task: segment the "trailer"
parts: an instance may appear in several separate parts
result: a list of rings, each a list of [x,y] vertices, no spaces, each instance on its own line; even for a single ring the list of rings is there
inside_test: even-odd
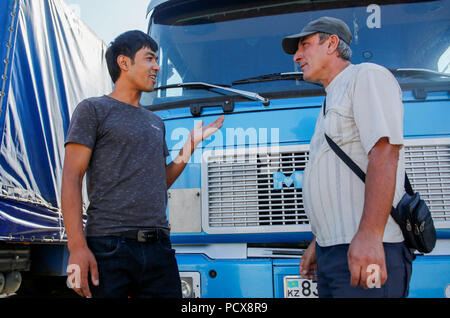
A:
[[[73,12],[62,0],[1,0],[0,5],[0,123],[1,131],[0,164],[0,294],[9,294],[17,292],[23,282],[24,288],[33,286],[42,296],[45,290],[50,291],[54,280],[64,287],[68,255],[60,205],[60,194],[65,135],[74,109],[79,102],[87,97],[100,95],[111,91],[112,85],[108,73],[104,56],[106,46]]]

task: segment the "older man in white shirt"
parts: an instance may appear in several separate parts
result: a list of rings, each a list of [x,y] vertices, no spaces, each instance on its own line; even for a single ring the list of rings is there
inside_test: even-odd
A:
[[[303,277],[312,278],[317,271],[319,297],[404,297],[408,294],[413,254],[405,247],[402,231],[390,215],[391,208],[398,203],[404,193],[403,110],[401,89],[392,74],[386,68],[370,63],[354,65],[350,62],[351,53],[350,46],[352,35],[347,25],[339,19],[324,17],[308,23],[300,33],[283,38],[283,48],[287,54],[294,54],[294,61],[299,64],[307,81],[322,83],[326,91],[326,105],[319,115],[310,148],[310,159],[304,173],[304,195],[305,207],[315,237],[303,256],[299,267]],[[334,152],[326,142],[325,133],[367,174],[365,185]]]

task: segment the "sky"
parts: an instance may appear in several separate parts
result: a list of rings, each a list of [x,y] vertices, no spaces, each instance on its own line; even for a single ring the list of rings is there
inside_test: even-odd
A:
[[[81,19],[108,45],[117,36],[125,31],[137,29],[147,32],[148,20],[146,17],[146,10],[150,0],[64,0]]]

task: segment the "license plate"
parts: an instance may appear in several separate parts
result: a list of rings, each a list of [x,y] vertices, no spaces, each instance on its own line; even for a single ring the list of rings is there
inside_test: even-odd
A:
[[[299,276],[284,276],[284,298],[318,298],[317,283],[318,282],[307,279],[304,279]]]

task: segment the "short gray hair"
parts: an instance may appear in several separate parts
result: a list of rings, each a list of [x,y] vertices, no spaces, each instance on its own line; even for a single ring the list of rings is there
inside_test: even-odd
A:
[[[350,47],[343,40],[339,38],[339,42],[337,48],[338,56],[345,60],[346,60],[350,61],[352,55],[352,51]],[[321,44],[331,36],[330,34],[326,33],[318,32],[319,38]]]

